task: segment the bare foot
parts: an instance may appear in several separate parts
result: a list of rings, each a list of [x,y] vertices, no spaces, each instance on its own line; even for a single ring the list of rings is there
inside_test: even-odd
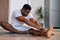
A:
[[[46,33],[46,35],[49,39],[50,38],[53,31],[53,26],[52,24]]]

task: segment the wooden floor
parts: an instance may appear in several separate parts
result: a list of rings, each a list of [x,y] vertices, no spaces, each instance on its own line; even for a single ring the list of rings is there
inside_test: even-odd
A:
[[[0,40],[60,40],[60,31],[56,30],[54,30],[53,34],[56,34],[51,36],[53,37],[50,38],[47,38],[42,36],[38,37],[40,36],[33,36],[29,34],[19,34],[11,33],[5,30],[0,28]]]

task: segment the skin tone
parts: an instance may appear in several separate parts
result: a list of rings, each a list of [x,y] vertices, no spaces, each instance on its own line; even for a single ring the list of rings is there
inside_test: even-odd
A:
[[[47,37],[50,38],[53,31],[53,25],[50,26],[50,28],[47,31],[44,28],[43,29],[41,25],[39,25],[39,23],[34,18],[31,18],[29,20],[25,18],[30,13],[31,10],[21,9],[21,12],[23,16],[16,17],[16,18],[18,21],[21,21],[32,27],[35,27],[36,28],[39,29],[39,30],[35,30],[33,29],[33,30],[28,30],[29,33],[32,33],[33,35],[39,35],[39,36],[42,35]],[[26,33],[26,31],[19,31],[13,28],[12,25],[9,24],[8,22],[2,21],[0,20],[0,24],[5,29],[9,31],[11,31],[16,33]],[[39,31],[39,30],[41,30]],[[40,31],[42,31],[40,32]]]
[[[27,16],[30,13],[31,10],[21,9],[21,12],[23,16],[16,17],[16,19],[23,22],[25,22],[27,25],[34,27],[40,30],[43,30],[44,28],[40,27],[40,25],[38,24],[38,22],[35,20],[36,24],[32,23],[30,20],[32,19],[32,21],[34,21],[34,18],[30,18],[30,20],[26,19],[25,16]],[[37,24],[37,25],[36,25]]]
[[[48,38],[51,37],[51,35],[53,31],[53,25],[50,26],[50,28],[47,31],[44,28],[43,29],[41,25],[39,25],[39,23],[34,18],[30,18],[30,20],[29,20],[23,17],[23,16],[27,16],[30,13],[30,10],[23,9],[21,11],[22,12],[22,15],[23,15],[22,17],[19,17],[23,19],[20,19],[20,21],[25,22],[27,25],[37,28],[37,29],[41,30],[42,32],[39,32],[39,33],[38,32],[36,32],[36,30],[35,30],[35,33],[34,33],[34,30],[31,31],[29,30],[29,32],[32,32],[34,34],[36,33],[40,35],[42,34],[42,35],[45,35],[46,37],[48,37]],[[19,18],[17,18],[19,20]],[[42,33],[40,34],[40,33]]]

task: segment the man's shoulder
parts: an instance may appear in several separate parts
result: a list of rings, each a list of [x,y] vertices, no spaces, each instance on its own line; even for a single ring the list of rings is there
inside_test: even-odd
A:
[[[22,16],[21,11],[19,10],[14,10],[14,11],[12,15],[16,16],[14,17]]]
[[[18,14],[19,13],[20,15],[21,11],[18,9],[16,10],[15,11],[14,9],[13,14]]]
[[[14,12],[19,12],[19,9],[15,9],[17,10],[14,10]]]

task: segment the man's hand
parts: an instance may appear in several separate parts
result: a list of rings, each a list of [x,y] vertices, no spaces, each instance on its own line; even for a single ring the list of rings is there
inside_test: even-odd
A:
[[[42,31],[45,30],[43,27],[37,26],[36,28]]]

